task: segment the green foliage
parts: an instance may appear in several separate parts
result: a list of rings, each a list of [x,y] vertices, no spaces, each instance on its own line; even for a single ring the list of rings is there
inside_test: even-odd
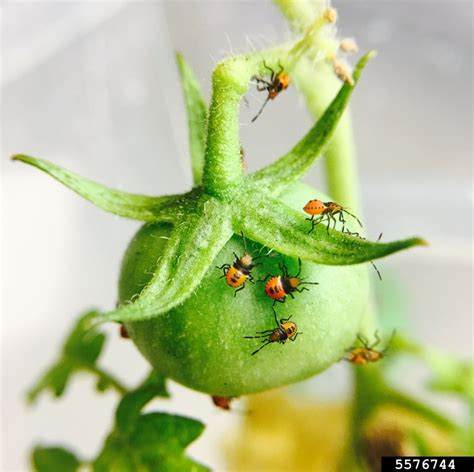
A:
[[[165,472],[184,471],[204,471],[209,469],[184,456],[185,448],[201,434],[204,428],[203,424],[193,419],[161,413],[152,413],[142,414],[141,411],[146,404],[157,396],[168,396],[164,386],[164,379],[157,374],[153,374],[137,389],[126,394],[122,399],[116,411],[116,420],[114,430],[109,434],[99,455],[93,462],[93,472],[127,472],[134,471],[151,472],[159,470]]]
[[[102,391],[108,388],[114,388],[120,391],[124,391],[123,387],[109,375],[97,368],[96,363],[102,351],[106,337],[92,326],[92,321],[100,314],[95,311],[90,311],[80,317],[76,324],[64,343],[57,361],[45,373],[33,387],[29,391],[27,396],[30,402],[34,402],[41,393],[46,390],[50,390],[56,397],[60,397],[64,392],[71,377],[77,372],[86,371],[92,372],[97,377],[98,385],[98,389]]]
[[[431,353],[427,360],[431,367],[432,371],[432,377],[429,383],[429,388],[437,392],[456,395],[468,402],[474,409],[474,367],[472,362],[451,359],[445,355]]]
[[[181,79],[188,119],[189,139],[189,143],[194,184],[199,186],[202,181],[202,176],[204,165],[204,161],[206,142],[207,118],[207,105],[205,101],[199,84],[191,68],[182,55],[177,52],[176,57]]]
[[[31,459],[32,465],[36,472],[73,472],[77,471],[80,465],[80,462],[74,454],[67,450],[60,447],[43,447],[37,446],[32,452]]]

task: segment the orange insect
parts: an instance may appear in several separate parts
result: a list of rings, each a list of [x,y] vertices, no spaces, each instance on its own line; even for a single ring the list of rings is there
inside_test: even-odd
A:
[[[268,101],[276,98],[280,92],[287,89],[290,83],[290,79],[287,73],[285,73],[282,65],[280,63],[279,66],[280,70],[276,74],[264,61],[263,63],[265,68],[269,70],[271,74],[270,81],[258,77],[254,77],[254,79],[257,83],[257,90],[260,91],[266,90],[268,93],[267,97],[263,104],[258,113],[252,120],[253,123],[259,116],[262,112]]]
[[[332,221],[334,224],[334,230],[337,223],[335,216],[339,214],[339,221],[343,224],[342,229],[343,233],[345,230],[345,222],[344,213],[345,213],[353,217],[359,224],[362,227],[361,221],[344,207],[337,203],[333,202],[325,202],[318,200],[311,200],[304,206],[303,210],[308,214],[311,215],[311,218],[305,218],[313,223],[309,233],[313,231],[317,224],[321,223],[325,219],[327,219],[327,229],[328,233]],[[350,233],[355,235],[358,233]]]
[[[243,290],[247,281],[253,282],[253,277],[251,271],[255,266],[254,261],[263,256],[260,256],[253,258],[248,252],[245,238],[242,233],[243,242],[244,240],[245,253],[240,257],[234,252],[235,261],[232,265],[228,264],[223,264],[221,267],[215,267],[223,271],[221,278],[225,278],[227,285],[236,289],[234,296],[241,290]]]
[[[276,343],[284,344],[287,340],[294,341],[298,335],[303,333],[299,332],[295,323],[288,321],[292,318],[281,319],[278,323],[277,315],[274,307],[273,310],[275,320],[276,328],[262,331],[256,333],[256,336],[245,336],[244,339],[262,339],[262,345],[251,354],[253,355],[257,354],[263,348],[272,343]]]
[[[301,292],[309,289],[305,287],[299,288],[302,285],[312,284],[313,285],[320,285],[316,282],[305,282],[304,279],[300,278],[301,268],[301,259],[298,259],[299,268],[297,274],[291,276],[288,272],[288,269],[285,264],[281,263],[279,267],[283,275],[274,276],[268,275],[262,280],[259,282],[266,282],[265,291],[268,296],[274,300],[273,306],[277,302],[284,303],[288,294],[291,298],[295,298],[292,292],[296,291],[301,293]]]
[[[359,334],[357,337],[361,343],[363,347],[352,347],[349,349],[348,356],[344,358],[346,360],[354,364],[359,365],[363,365],[369,363],[376,362],[383,358],[385,353],[387,350],[396,331],[393,331],[390,339],[384,349],[379,351],[374,349],[381,341],[378,335],[377,330],[374,335],[375,339],[374,343],[370,344],[366,338]]]

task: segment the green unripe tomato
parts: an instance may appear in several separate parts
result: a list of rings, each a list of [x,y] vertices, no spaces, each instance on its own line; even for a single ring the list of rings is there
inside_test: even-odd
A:
[[[366,265],[340,266],[324,266],[303,261],[301,276],[307,281],[318,282],[320,285],[305,285],[310,290],[294,294],[295,300],[288,297],[284,304],[276,303],[275,307],[279,319],[291,317],[301,334],[293,342],[289,340],[284,344],[271,343],[255,355],[250,355],[262,344],[260,339],[243,339],[262,331],[276,328],[272,307],[273,302],[265,293],[263,283],[248,283],[234,298],[234,289],[228,286],[216,266],[234,263],[233,251],[240,256],[244,254],[244,245],[241,236],[234,236],[219,253],[195,293],[182,304],[167,313],[146,321],[127,323],[126,327],[134,343],[153,367],[168,377],[186,386],[212,395],[235,396],[257,392],[297,382],[321,372],[340,359],[356,337],[368,300],[368,281]],[[163,253],[171,227],[167,224],[146,224],[136,234],[125,253],[119,283],[119,298],[122,303],[137,296],[150,279],[159,256]],[[268,274],[280,275],[278,264],[283,260],[292,275],[298,270],[298,261],[273,252],[269,257],[260,258],[252,272],[255,280],[262,279]],[[328,199],[309,186],[298,184],[280,198],[287,204],[299,212],[309,199],[318,197]],[[268,250],[247,240],[248,251],[254,256],[265,254]]]

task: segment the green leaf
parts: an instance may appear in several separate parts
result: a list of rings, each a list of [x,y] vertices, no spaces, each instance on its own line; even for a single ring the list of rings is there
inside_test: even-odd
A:
[[[229,209],[212,198],[202,199],[201,203],[196,209],[196,213],[188,215],[180,224],[174,227],[164,253],[158,263],[153,276],[138,298],[134,303],[122,306],[115,310],[98,317],[98,321],[137,321],[152,318],[168,311],[188,298],[195,290],[217,254],[233,234],[228,214]]]
[[[322,153],[329,142],[348,103],[354,87],[348,84],[344,84],[337,95],[319,120],[300,142],[288,153],[275,162],[260,170],[250,176],[251,180],[274,195],[278,195],[286,188],[304,176],[316,159]],[[369,52],[360,59],[354,71],[353,77],[356,85],[363,69],[374,53]]]
[[[33,450],[31,458],[33,467],[36,472],[75,472],[80,467],[80,462],[72,452],[60,447],[38,447]]]
[[[430,352],[424,356],[432,369],[432,376],[428,385],[430,389],[438,392],[456,395],[462,398],[474,407],[474,365],[470,362],[453,359],[441,354]]]
[[[304,215],[290,208],[275,198],[267,197],[264,202],[249,198],[245,199],[246,203],[245,211],[240,211],[235,220],[235,233],[242,231],[248,238],[260,243],[289,256],[327,265],[345,265],[356,264],[373,260],[413,246],[427,244],[421,238],[414,238],[386,243],[375,243],[331,229],[328,232],[324,223],[319,225],[310,233],[311,224],[306,219]]]
[[[164,376],[156,371],[152,371],[142,384],[135,390],[126,394],[122,399],[116,413],[116,423],[118,428],[123,432],[130,432],[131,425],[133,425],[134,419],[138,417],[143,407],[155,397],[169,397],[169,394],[166,388]]]
[[[205,101],[199,84],[192,69],[181,54],[177,52],[176,58],[181,78],[186,108],[188,117],[189,137],[189,142],[192,166],[194,185],[200,185],[202,181],[206,141],[207,121],[207,105]]]
[[[80,371],[89,371],[99,378],[98,384],[99,390],[103,390],[108,387],[112,387],[121,392],[125,392],[125,388],[109,375],[97,367],[96,363],[102,351],[105,340],[104,334],[98,332],[93,326],[93,321],[98,317],[99,313],[95,311],[90,311],[80,317],[64,344],[58,359],[45,373],[35,385],[28,391],[27,398],[29,402],[34,402],[41,393],[46,390],[50,390],[54,396],[59,397],[63,394],[72,375]]]
[[[180,215],[180,207],[184,196],[169,196],[155,197],[133,194],[111,189],[76,174],[47,161],[24,155],[14,155],[11,160],[20,161],[29,164],[43,171],[100,208],[123,217],[144,221],[158,221],[174,222]]]
[[[168,472],[204,471],[208,469],[190,459],[184,455],[186,447],[200,435],[204,428],[203,424],[193,419],[161,413],[151,413],[142,415],[141,411],[146,404],[155,397],[167,395],[164,385],[164,379],[153,372],[140,387],[124,396],[117,409],[115,427],[106,440],[101,452],[93,464],[93,471],[98,472],[126,472],[135,471],[146,472],[159,471]]]

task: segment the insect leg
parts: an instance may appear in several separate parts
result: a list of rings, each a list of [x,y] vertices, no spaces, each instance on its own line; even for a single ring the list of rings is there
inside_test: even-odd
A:
[[[358,333],[357,337],[364,347],[368,348],[369,344],[368,341],[363,335],[359,334]]]
[[[266,275],[264,279],[260,279],[256,281],[258,282],[262,282],[263,283],[267,281],[270,277],[273,277],[271,276],[273,275],[269,274],[267,275]]]
[[[375,270],[377,274],[380,281],[382,281],[382,277],[377,267],[374,263],[373,261],[369,261]]]
[[[268,342],[267,342],[260,347],[260,348],[256,350],[251,354],[252,356],[256,354],[265,347],[271,343],[269,340]]]
[[[377,346],[380,342],[381,341],[379,336],[378,334],[378,330],[376,330],[374,334],[375,342],[370,346],[368,347],[371,349]]]
[[[295,277],[299,277],[301,273],[302,267],[302,263],[301,258],[298,258],[298,271],[296,275],[295,276]]]
[[[270,95],[268,95],[260,109],[256,116],[253,117],[251,121],[252,123],[256,121],[256,120],[261,114],[264,108],[270,99]]]
[[[274,306],[272,306],[273,314],[274,314],[275,326],[279,326],[276,310],[275,310]]]
[[[302,293],[304,291],[308,291],[310,290],[306,287],[301,287],[303,288],[299,288],[295,289],[297,292]]]
[[[242,285],[242,286],[235,290],[234,295],[235,298],[237,294],[237,293],[245,288],[245,284]]]

